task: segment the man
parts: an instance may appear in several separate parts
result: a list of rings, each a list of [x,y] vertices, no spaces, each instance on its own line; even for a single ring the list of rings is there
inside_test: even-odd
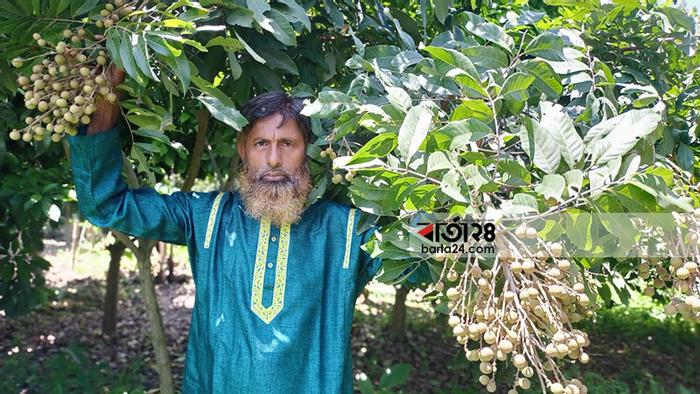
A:
[[[375,228],[358,235],[358,210],[326,200],[304,206],[312,185],[306,162],[305,148],[310,141],[309,120],[301,115],[302,103],[280,91],[256,96],[240,110],[249,123],[238,137],[236,148],[244,164],[239,191],[224,193],[176,193],[163,195],[150,188],[128,189],[121,177],[121,155],[116,124],[120,108],[101,101],[86,134],[70,138],[72,165],[80,209],[93,224],[118,230],[135,236],[187,245],[196,289],[196,294],[187,349],[183,393],[352,393],[351,326],[356,296],[380,268],[381,260],[372,258],[359,247],[368,241]],[[109,77],[117,84],[123,79],[122,73]]]

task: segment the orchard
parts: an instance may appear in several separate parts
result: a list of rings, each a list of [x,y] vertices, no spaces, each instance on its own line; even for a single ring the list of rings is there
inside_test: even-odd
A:
[[[454,389],[482,392],[596,393],[583,374],[607,356],[590,352],[599,316],[643,298],[659,319],[682,325],[694,334],[700,319],[700,149],[698,123],[700,96],[699,16],[692,10],[668,2],[604,1],[502,1],[402,0],[373,1],[161,0],[7,0],[0,21],[0,305],[3,319],[27,318],[54,300],[54,292],[45,280],[51,264],[43,245],[49,231],[72,222],[76,211],[67,139],[91,123],[102,104],[119,103],[124,175],[130,188],[151,187],[168,191],[232,191],[242,162],[235,149],[237,134],[248,122],[238,109],[253,96],[278,89],[304,99],[314,141],[305,149],[314,186],[308,202],[324,198],[356,207],[362,214],[360,226],[380,228],[363,249],[383,262],[376,281],[396,287],[396,297],[410,289],[459,351],[449,357],[474,367],[472,386]],[[160,267],[154,256],[167,260],[167,246],[112,230],[108,249],[118,264],[124,249],[136,261],[139,295],[143,303],[161,393],[179,390],[155,282]],[[483,241],[494,253],[477,253],[461,247],[446,253],[420,253],[419,217],[435,223],[463,219],[465,229],[479,222],[479,232],[466,235],[464,243]],[[441,392],[391,384],[391,375],[383,375],[377,388],[365,377],[354,383],[359,392]],[[111,74],[116,69],[125,71],[125,82],[113,86]],[[429,272],[428,281],[416,284],[408,279],[416,272]],[[107,274],[107,295],[119,280]]]

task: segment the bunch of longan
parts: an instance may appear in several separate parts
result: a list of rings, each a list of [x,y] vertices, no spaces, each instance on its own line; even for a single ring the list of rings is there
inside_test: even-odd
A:
[[[458,343],[463,344],[467,359],[478,363],[482,375],[479,380],[489,393],[497,391],[496,372],[500,362],[510,362],[516,367],[516,373],[509,394],[517,393],[519,389],[527,390],[532,384],[531,379],[536,376],[543,388],[552,393],[581,394],[587,392],[587,388],[578,379],[566,379],[557,366],[565,359],[585,364],[589,362],[589,356],[583,349],[590,344],[587,334],[572,327],[571,323],[593,315],[595,308],[589,297],[583,270],[575,269],[572,262],[562,257],[563,247],[558,243],[547,243],[537,238],[537,231],[533,228],[525,226],[511,234],[511,239],[497,238],[499,253],[491,266],[480,256],[468,256],[466,267],[462,273],[457,272],[456,263],[461,256],[439,256],[448,263],[435,288],[449,299],[447,306],[450,311],[449,324]]]
[[[26,127],[20,130],[15,129],[11,131],[9,137],[13,140],[40,141],[48,137],[54,142],[59,142],[66,135],[75,135],[79,125],[90,123],[92,114],[96,111],[95,101],[99,98],[113,103],[118,99],[104,74],[111,62],[104,46],[105,38],[104,34],[92,34],[82,26],[77,28],[64,30],[60,41],[52,42],[38,33],[33,33],[33,39],[44,52],[29,59],[18,58],[12,59],[12,65],[17,68],[23,67],[26,62],[42,59],[32,66],[30,75],[20,75],[17,79],[18,85],[24,92],[25,108],[37,111],[25,119]],[[103,18],[94,24],[99,28],[109,28],[121,17],[129,15],[134,9],[135,2],[127,3],[123,0],[111,0],[100,13]]]
[[[665,247],[661,251],[673,256],[669,258],[659,258],[655,257],[643,259],[637,268],[638,276],[647,282],[647,286],[643,289],[643,293],[648,296],[654,295],[657,289],[669,289],[672,295],[670,303],[664,307],[665,313],[669,315],[674,315],[678,313],[684,318],[691,321],[700,322],[700,271],[698,265],[700,258],[700,208],[689,214],[672,213],[678,227],[673,229],[673,235],[682,234],[676,230],[682,228],[686,230],[685,238],[662,242]]]

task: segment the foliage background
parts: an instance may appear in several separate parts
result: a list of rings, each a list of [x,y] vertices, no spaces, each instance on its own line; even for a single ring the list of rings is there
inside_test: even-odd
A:
[[[189,186],[200,178],[199,191],[228,187],[239,166],[233,145],[242,121],[235,108],[257,93],[280,88],[309,99],[316,143],[308,149],[316,188],[312,196],[347,201],[378,217],[384,226],[382,242],[370,244],[371,252],[386,259],[381,281],[398,282],[419,265],[405,254],[394,218],[403,209],[423,209],[456,213],[479,212],[494,204],[505,215],[562,208],[573,203],[591,211],[616,212],[688,211],[698,206],[698,67],[696,18],[671,4],[636,1],[467,1],[315,1],[209,0],[152,3],[155,18],[147,23],[129,22],[107,32],[107,47],[116,61],[127,70],[124,127],[133,133],[122,141],[138,183],[169,191]],[[50,264],[42,258],[42,229],[66,223],[75,211],[65,151],[62,144],[10,142],[5,136],[13,128],[20,128],[27,113],[15,83],[17,72],[10,65],[11,58],[38,53],[30,34],[39,30],[46,37],[58,36],[66,28],[89,23],[100,7],[97,0],[9,0],[0,19],[0,166],[0,307],[7,316],[19,316],[52,299],[42,277]],[[607,305],[624,301],[644,286],[634,269],[638,261],[581,261],[580,265],[618,280],[602,281],[600,294]],[[351,170],[360,175],[349,181],[331,183],[331,175]],[[320,152],[331,145],[340,157],[333,163]],[[420,261],[439,274],[438,261]],[[662,291],[655,296],[661,302],[668,297]],[[139,45],[129,45],[134,36]]]

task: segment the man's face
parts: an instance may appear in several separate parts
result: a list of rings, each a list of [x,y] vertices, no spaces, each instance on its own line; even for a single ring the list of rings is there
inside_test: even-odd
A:
[[[306,162],[304,137],[294,119],[287,120],[281,127],[282,114],[275,114],[257,121],[248,132],[246,137],[237,143],[237,150],[245,165],[239,177],[240,191],[247,212],[256,219],[268,218],[273,224],[280,226],[284,223],[296,223],[300,218],[305,208],[306,198],[313,187]]]
[[[249,131],[246,140],[237,145],[239,155],[252,173],[259,176],[258,180],[269,182],[278,182],[286,180],[290,174],[305,165],[305,146],[303,135],[296,122],[292,119],[288,119],[282,126],[278,127],[282,119],[282,114],[275,114],[265,118],[258,120]]]

